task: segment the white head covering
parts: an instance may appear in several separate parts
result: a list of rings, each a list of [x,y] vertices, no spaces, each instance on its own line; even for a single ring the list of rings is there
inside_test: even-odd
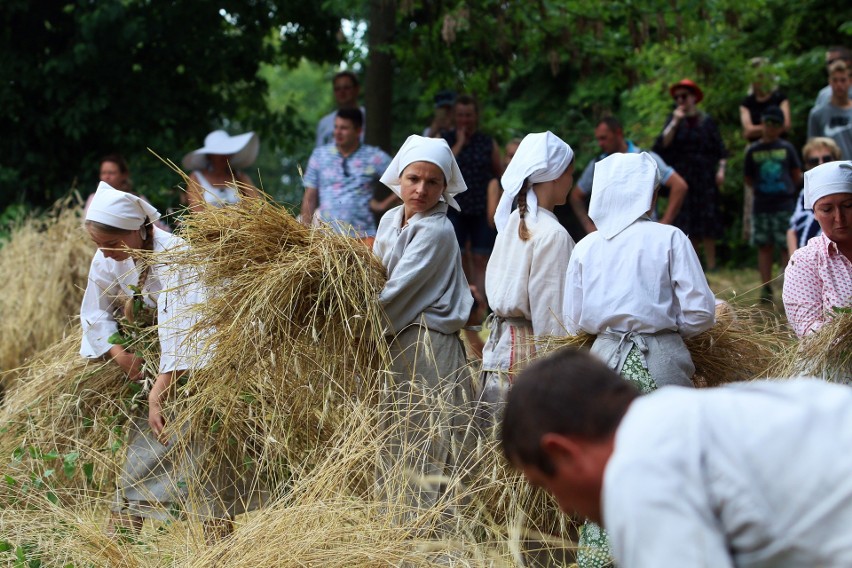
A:
[[[552,181],[560,177],[573,160],[574,154],[570,146],[548,130],[543,133],[530,133],[521,142],[501,179],[503,193],[495,213],[495,225],[498,231],[502,230],[508,221],[514,200],[527,180],[527,210],[531,220],[537,217],[537,198],[531,184]]]
[[[637,220],[651,208],[654,190],[659,182],[659,171],[655,160],[647,152],[637,153],[614,153],[595,164],[589,215],[604,238],[611,239]]]
[[[144,225],[146,218],[152,223],[160,218],[160,213],[150,204],[136,195],[115,189],[105,182],[100,182],[94,197],[86,213],[85,220],[98,222],[111,227],[126,230],[138,230]]]
[[[806,172],[804,176],[804,209],[811,209],[819,199],[828,195],[839,193],[852,193],[852,161],[836,161],[822,164]]]
[[[259,138],[254,132],[250,132],[230,137],[225,130],[217,130],[208,134],[205,138],[204,146],[185,155],[182,161],[183,167],[188,170],[204,170],[207,166],[207,154],[213,154],[230,156],[228,160],[232,168],[239,169],[247,167],[254,163],[259,151]]]
[[[412,134],[403,144],[380,179],[380,181],[386,185],[397,195],[401,197],[400,188],[400,176],[405,168],[412,163],[422,161],[437,165],[443,173],[447,184],[442,196],[445,201],[456,210],[461,211],[453,196],[466,191],[467,187],[452,151],[444,139],[428,138]]]

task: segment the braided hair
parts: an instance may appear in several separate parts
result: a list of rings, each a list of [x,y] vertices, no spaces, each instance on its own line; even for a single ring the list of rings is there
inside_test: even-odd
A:
[[[525,179],[517,198],[518,208],[520,218],[520,222],[518,230],[518,235],[522,241],[528,241],[531,235],[525,221],[525,216],[527,212],[527,192],[529,185],[529,178]]]

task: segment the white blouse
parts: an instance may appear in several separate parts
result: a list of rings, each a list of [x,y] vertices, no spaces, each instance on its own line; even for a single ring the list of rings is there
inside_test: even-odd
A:
[[[153,265],[142,290],[144,304],[157,310],[158,334],[161,350],[160,373],[191,368],[200,362],[199,356],[203,346],[198,343],[191,344],[187,337],[198,316],[188,308],[204,300],[197,279],[187,278],[186,270],[182,272],[162,265]],[[113,345],[108,340],[119,328],[114,313],[123,308],[124,300],[134,294],[131,287],[138,284],[140,269],[131,258],[121,261],[106,258],[99,249],[93,259],[81,308],[81,322],[83,336],[80,354],[87,358],[98,358],[104,356]],[[160,252],[185,246],[184,240],[154,227],[154,252]]]
[[[680,229],[651,221],[648,217],[642,217],[611,239],[604,239],[599,232],[593,232],[577,243],[568,264],[564,301],[564,323],[570,334],[585,332],[596,335],[605,331],[651,333],[668,330],[677,332],[686,339],[712,327],[715,321],[715,297],[710,289],[692,245]]]
[[[664,388],[633,401],[616,432],[614,451],[605,469],[602,499],[603,520],[617,565],[633,568],[686,567],[798,568],[807,566],[852,567],[852,445],[852,390],[847,386],[830,384],[814,379],[783,381],[757,381],[712,389]]]

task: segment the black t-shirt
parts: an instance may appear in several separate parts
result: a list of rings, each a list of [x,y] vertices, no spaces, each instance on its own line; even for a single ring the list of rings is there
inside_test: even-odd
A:
[[[780,107],[781,103],[787,99],[786,95],[776,90],[770,96],[767,100],[762,102],[757,100],[754,94],[747,95],[740,104],[749,110],[752,124],[757,125],[762,123],[761,118],[764,110],[770,106],[776,106]],[[759,133],[748,140],[754,142],[760,138]]]
[[[795,207],[796,190],[791,175],[791,169],[801,169],[801,163],[794,147],[788,141],[780,139],[769,143],[756,142],[748,147],[745,158],[745,175],[752,179],[754,191],[754,213],[792,212]]]

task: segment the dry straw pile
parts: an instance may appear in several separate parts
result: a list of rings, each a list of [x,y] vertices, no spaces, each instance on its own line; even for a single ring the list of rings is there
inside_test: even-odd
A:
[[[788,326],[770,314],[756,307],[719,303],[716,309],[716,324],[710,329],[685,340],[696,370],[692,380],[696,387],[711,387],[731,383],[778,376],[778,361],[788,353],[794,341]],[[595,337],[586,333],[575,336],[549,337],[543,342],[544,352],[563,347],[590,348]]]
[[[835,308],[832,319],[817,332],[800,339],[797,347],[790,349],[779,364],[777,374],[781,376],[811,375],[833,381],[846,382],[852,380],[852,308]]]
[[[58,203],[45,216],[27,219],[13,228],[7,241],[0,244],[0,274],[4,275],[0,283],[0,372],[16,368],[34,353],[51,345],[62,337],[72,319],[78,316],[89,267],[95,248],[82,226],[82,207],[78,200],[69,198]]]

